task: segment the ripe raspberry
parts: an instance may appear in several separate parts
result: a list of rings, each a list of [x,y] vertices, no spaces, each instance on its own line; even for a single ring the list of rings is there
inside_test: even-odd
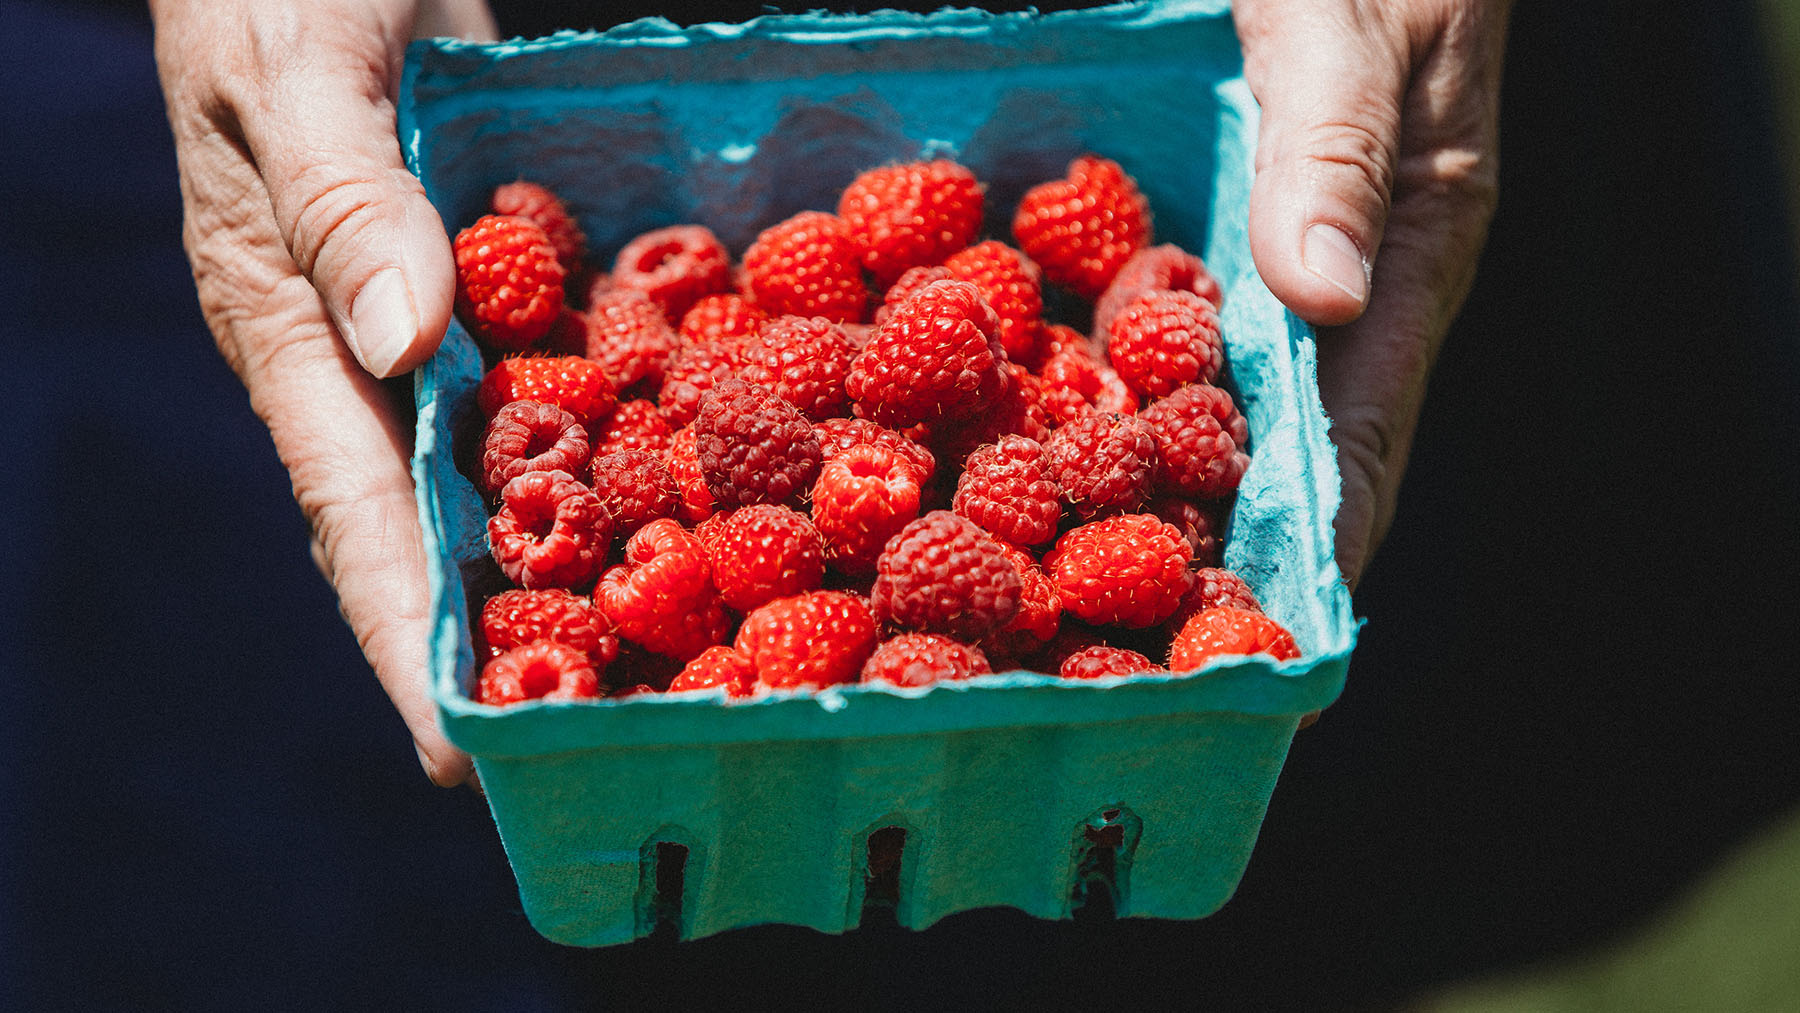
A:
[[[1040,371],[1041,401],[1052,425],[1060,425],[1087,414],[1113,412],[1131,414],[1138,410],[1139,402],[1136,395],[1110,366],[1099,360],[1090,350],[1086,338],[1059,324],[1045,329],[1052,348]]]
[[[676,323],[701,297],[726,292],[731,285],[731,259],[725,246],[710,229],[700,225],[686,224],[655,229],[637,236],[620,249],[614,261],[611,277],[613,288],[643,292],[658,306],[667,321]]]
[[[1073,420],[1054,431],[1045,445],[1049,476],[1058,483],[1078,518],[1083,520],[1139,510],[1149,496],[1158,447],[1151,427],[1137,417],[1119,414],[1089,414]]]
[[[882,682],[905,687],[927,686],[939,681],[965,679],[992,673],[988,659],[978,647],[936,634],[926,633],[901,633],[879,644],[862,667],[860,678],[863,683]]]
[[[756,503],[710,519],[695,530],[710,552],[713,581],[727,605],[744,614],[772,600],[818,589],[824,583],[824,541],[810,518],[786,506]]]
[[[1088,623],[1140,629],[1153,626],[1172,615],[1192,583],[1190,547],[1177,529],[1148,514],[1124,514],[1086,524],[1066,532],[1044,559],[1045,568],[1055,582],[1065,610]]]
[[[1095,335],[1105,335],[1113,318],[1124,305],[1146,290],[1186,291],[1200,297],[1217,309],[1222,306],[1222,291],[1218,281],[1207,269],[1200,258],[1171,243],[1141,249],[1123,264],[1107,289],[1096,302],[1093,315],[1093,327]]]
[[[665,452],[672,441],[673,430],[655,403],[647,399],[640,398],[621,402],[608,421],[593,434],[593,456],[625,450],[649,450],[660,454]]]
[[[678,692],[725,687],[727,698],[739,698],[751,695],[754,691],[756,683],[754,666],[749,658],[732,646],[718,645],[706,649],[690,661],[670,682],[667,692]]]
[[[585,471],[590,454],[588,434],[572,415],[555,405],[536,401],[515,401],[503,406],[488,422],[482,439],[481,490],[492,497],[511,479],[527,471],[560,471],[575,474]]]
[[[695,433],[691,426],[676,431],[664,460],[680,492],[681,499],[676,516],[687,524],[697,524],[713,514],[714,504],[712,495],[706,484],[697,456]]]
[[[564,300],[564,270],[557,258],[557,252],[543,228],[523,217],[486,214],[456,236],[453,246],[457,277],[456,304],[458,316],[476,339],[499,351],[521,351],[545,336],[556,321]]]
[[[861,274],[862,246],[841,218],[821,211],[803,211],[761,232],[743,255],[742,293],[752,302],[773,315],[823,316],[834,321],[862,321],[866,315],[869,295]]]
[[[791,404],[770,391],[735,378],[721,381],[705,398],[693,426],[697,456],[705,482],[717,506],[729,508],[757,503],[797,504],[811,487],[821,464],[819,440],[809,421]]]
[[[679,318],[678,334],[686,346],[725,339],[753,337],[771,317],[767,312],[746,300],[740,293],[728,292],[702,296]]]
[[[1232,571],[1216,567],[1203,567],[1195,570],[1193,586],[1169,621],[1177,630],[1192,616],[1207,608],[1228,607],[1257,612],[1263,611],[1253,591],[1241,576]]]
[[[935,632],[972,642],[1008,624],[1018,613],[1021,578],[999,542],[969,520],[950,511],[931,511],[905,526],[887,545],[877,560],[877,575],[871,594],[873,608],[882,619],[912,630]]]
[[[924,287],[934,281],[957,280],[948,267],[940,265],[911,267],[887,288],[880,304],[874,312],[872,319],[874,324],[879,325],[885,322],[895,309]]]
[[[1200,504],[1182,497],[1161,496],[1152,498],[1145,506],[1144,512],[1151,513],[1180,530],[1193,549],[1196,564],[1203,567],[1216,567],[1222,558],[1225,521],[1216,503]]]
[[[699,342],[682,346],[672,357],[664,375],[664,379],[657,401],[659,408],[673,427],[678,428],[690,424],[697,415],[701,401],[719,380],[738,375],[741,364],[740,354],[745,341],[740,338]]]
[[[876,561],[891,538],[919,516],[922,492],[919,472],[903,453],[882,444],[857,444],[835,453],[823,465],[812,492],[812,519],[824,541],[827,559],[834,571],[862,578],[875,574]]]
[[[623,391],[640,383],[648,384],[653,391],[661,386],[666,368],[678,345],[677,336],[655,302],[643,292],[632,289],[617,289],[591,303],[586,317],[587,333],[586,357],[600,364],[617,389]]]
[[[740,351],[740,378],[773,391],[813,421],[845,414],[849,402],[843,385],[855,354],[849,338],[840,325],[822,317],[804,318],[784,315],[766,324],[757,336],[746,341]]]
[[[879,167],[862,173],[842,191],[836,211],[863,248],[862,262],[880,284],[887,285],[911,267],[935,264],[972,243],[980,228],[983,212],[983,189],[970,169],[947,159]]]
[[[1169,669],[1175,672],[1190,672],[1221,655],[1267,655],[1280,662],[1300,657],[1301,653],[1291,634],[1279,623],[1263,613],[1225,606],[1202,610],[1191,617],[1176,636],[1171,647]]]
[[[480,676],[477,693],[478,703],[497,706],[508,706],[534,699],[555,700],[590,699],[600,697],[600,680],[588,657],[578,648],[552,640],[538,640],[506,651],[485,663]]]
[[[1108,333],[1108,357],[1120,377],[1138,393],[1148,398],[1165,397],[1186,384],[1214,382],[1224,362],[1224,347],[1217,314],[1212,304],[1189,292],[1149,290],[1124,305],[1112,320]]]
[[[820,439],[823,457],[827,461],[841,452],[861,443],[870,443],[886,447],[895,452],[918,469],[920,483],[928,482],[936,472],[936,459],[930,450],[902,434],[865,419],[855,418],[833,418],[815,422],[814,428]]]
[[[589,429],[607,420],[616,407],[617,399],[614,387],[598,364],[578,356],[521,356],[502,359],[486,372],[477,390],[477,403],[484,417],[491,418],[508,402],[527,400],[555,404],[575,417],[577,422]]]
[[[484,657],[489,658],[536,640],[555,640],[583,651],[598,674],[618,656],[619,642],[589,599],[561,589],[539,590],[511,589],[492,596],[483,605],[479,622]]]
[[[1051,431],[1048,418],[1041,401],[1042,391],[1040,381],[1021,366],[1008,362],[1003,369],[1005,381],[1001,390],[982,412],[942,419],[928,425],[925,436],[934,452],[942,458],[954,461],[964,461],[980,447],[995,443],[1008,436],[1020,436],[1041,443],[1048,441]]]
[[[1005,351],[998,345],[996,317],[973,284],[957,281],[936,281],[924,287],[893,311],[855,360],[845,386],[861,415],[890,428],[903,428],[915,423],[970,414],[999,395],[1005,385]]]
[[[1065,679],[1090,679],[1108,676],[1125,676],[1166,671],[1142,654],[1122,647],[1099,645],[1078,650],[1063,661],[1058,674]]]
[[[591,469],[593,490],[613,519],[615,535],[628,538],[651,521],[674,516],[680,504],[680,492],[660,454],[650,450],[625,450],[594,456]]]
[[[1248,438],[1247,424],[1226,390],[1207,384],[1193,384],[1147,406],[1138,416],[1154,436],[1158,452],[1153,485],[1159,493],[1207,499],[1225,496],[1236,490],[1251,460],[1243,450]]]
[[[1126,261],[1150,242],[1152,231],[1150,208],[1131,177],[1113,160],[1086,155],[1073,159],[1064,178],[1035,186],[1023,196],[1013,221],[1013,232],[1020,249],[1042,267],[1045,277],[1090,300],[1100,296]]]
[[[1002,545],[1006,556],[1013,563],[1021,578],[1020,609],[1011,621],[981,641],[981,646],[998,668],[1004,658],[1013,668],[1023,659],[1039,652],[1047,641],[1056,636],[1061,626],[1063,606],[1054,582],[1028,552],[1010,545]]]
[[[975,284],[998,317],[998,338],[1010,361],[1030,365],[1040,361],[1041,321],[1043,310],[1041,269],[1017,249],[995,240],[988,240],[954,253],[942,263],[952,277]]]
[[[602,564],[612,536],[612,520],[593,491],[565,471],[526,472],[508,482],[500,492],[501,507],[487,522],[493,557],[510,580],[521,587],[533,590],[554,587],[575,589],[591,583]]]
[[[1054,537],[1062,515],[1060,487],[1048,476],[1045,452],[1041,443],[1025,437],[1008,435],[969,454],[957,486],[952,509],[1004,541],[1021,547],[1046,543]]]
[[[594,603],[620,635],[649,651],[685,662],[724,640],[730,625],[718,593],[711,582],[709,556],[700,540],[672,519],[662,518],[645,525],[627,541],[624,563],[605,571],[595,589]]]
[[[867,603],[858,596],[838,591],[813,591],[768,602],[747,615],[735,638],[735,648],[752,660],[759,685],[777,689],[816,688],[855,681],[878,639],[877,622]]]
[[[567,278],[575,278],[582,268],[586,250],[586,237],[579,224],[560,198],[542,185],[521,180],[498,186],[491,197],[490,208],[494,214],[522,217],[530,220],[542,228],[554,249]]]

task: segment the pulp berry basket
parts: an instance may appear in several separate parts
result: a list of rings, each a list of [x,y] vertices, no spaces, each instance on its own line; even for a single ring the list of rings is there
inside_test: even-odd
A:
[[[1339,479],[1316,389],[1314,335],[1270,296],[1253,269],[1244,228],[1258,115],[1225,3],[1181,0],[1041,15],[949,10],[929,15],[769,16],[741,24],[682,28],[654,19],[594,33],[494,44],[419,42],[408,53],[398,110],[405,154],[452,232],[480,216],[495,185],[526,177],[559,192],[603,256],[651,227],[699,221],[740,252],[761,228],[805,208],[828,209],[856,173],[882,163],[943,155],[964,163],[987,184],[988,234],[1002,236],[1020,195],[1086,151],[1116,159],[1136,177],[1154,210],[1156,238],[1200,253],[1224,286],[1223,323],[1231,380],[1251,430],[1253,459],[1229,521],[1226,565],[1244,575],[1305,652],[1293,662],[1228,657],[1195,673],[1068,682],[1020,670],[917,690],[855,685],[727,703],[721,693],[492,707],[474,703],[470,611],[497,588],[480,496],[456,468],[455,442],[479,431],[480,352],[458,325],[416,378],[418,433],[414,472],[432,566],[434,696],[447,736],[473,756],[532,925],[560,943],[600,947],[660,932],[692,939],[740,926],[781,922],[841,933],[873,911],[916,929],[959,911],[1002,904],[1051,919],[1097,904],[1120,916],[1197,919],[1220,908],[1239,883],[1300,716],[1328,705],[1340,693],[1358,628],[1331,552]]]

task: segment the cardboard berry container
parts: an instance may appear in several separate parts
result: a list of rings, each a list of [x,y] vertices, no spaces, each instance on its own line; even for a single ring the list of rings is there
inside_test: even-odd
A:
[[[1225,564],[1243,574],[1305,652],[1293,662],[1227,658],[1196,673],[1074,682],[1018,671],[917,690],[853,686],[734,702],[707,693],[495,708],[474,703],[470,614],[497,585],[479,495],[456,467],[455,445],[478,430],[479,351],[459,325],[416,376],[417,440],[413,469],[432,568],[434,697],[449,739],[472,754],[532,925],[550,940],[595,947],[655,934],[695,938],[742,926],[780,922],[840,933],[875,915],[918,929],[958,911],[1003,904],[1051,920],[1096,905],[1118,916],[1195,919],[1219,909],[1240,881],[1300,716],[1329,705],[1341,691],[1358,628],[1331,552],[1339,478],[1316,388],[1314,334],[1275,301],[1254,273],[1244,229],[1258,116],[1225,3],[1182,0],[1051,14],[799,15],[681,29],[662,21],[502,44],[418,42],[408,52],[398,110],[403,149],[451,233],[480,215],[494,186],[524,176],[553,188],[576,212],[598,258],[650,227],[700,221],[740,254],[759,229],[803,208],[834,209],[836,194],[863,168],[941,154],[965,163],[987,184],[988,234],[1003,237],[1018,197],[1088,150],[1119,160],[1137,179],[1153,207],[1156,239],[1198,251],[1225,287],[1223,322],[1232,385],[1250,427],[1253,459],[1232,512]]]

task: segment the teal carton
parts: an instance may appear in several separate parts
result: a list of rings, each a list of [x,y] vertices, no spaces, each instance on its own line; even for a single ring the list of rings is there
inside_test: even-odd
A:
[[[409,50],[398,110],[406,156],[452,232],[481,214],[492,187],[524,175],[562,194],[602,256],[649,227],[703,221],[739,253],[759,229],[803,208],[827,208],[858,171],[889,161],[944,155],[961,160],[988,184],[989,234],[1002,236],[1019,195],[1089,150],[1121,161],[1151,199],[1157,239],[1200,252],[1226,289],[1223,318],[1232,379],[1251,429],[1253,457],[1232,517],[1226,564],[1243,574],[1305,652],[1294,662],[1230,659],[1193,674],[1073,683],[1019,671],[919,690],[853,686],[730,704],[705,694],[490,708],[468,698],[476,674],[468,617],[494,585],[479,494],[456,470],[452,444],[480,424],[473,404],[481,357],[459,326],[416,377],[418,433],[414,472],[432,563],[434,696],[448,737],[473,756],[532,925],[557,942],[598,947],[657,933],[695,938],[746,925],[786,922],[836,934],[876,912],[915,929],[962,910],[1004,904],[1043,918],[1067,918],[1084,906],[1132,917],[1199,919],[1224,904],[1241,878],[1298,720],[1339,695],[1358,628],[1331,553],[1338,477],[1316,388],[1314,335],[1275,301],[1254,273],[1244,230],[1258,116],[1225,4],[1187,0],[1041,15],[949,10],[930,15],[782,16],[684,29],[652,19],[605,32],[485,45],[436,40]]]

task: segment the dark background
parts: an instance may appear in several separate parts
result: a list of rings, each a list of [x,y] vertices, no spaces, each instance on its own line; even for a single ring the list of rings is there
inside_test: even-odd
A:
[[[305,527],[265,433],[205,334],[181,249],[174,160],[139,7],[9,2],[0,73],[6,157],[0,159],[0,332],[9,362],[0,379],[6,481],[0,552],[7,572],[0,632],[0,1007],[566,1009],[778,1000],[876,1006],[1209,1002],[1214,1008],[1384,1008],[1439,984],[1601,946],[1668,904],[1715,861],[1800,804],[1797,668],[1776,629],[1800,598],[1800,310],[1773,140],[1768,70],[1746,5],[1520,4],[1504,96],[1502,203],[1480,278],[1436,371],[1396,527],[1356,597],[1367,625],[1343,699],[1296,742],[1239,894],[1211,920],[1078,926],[988,910],[956,916],[923,933],[755,929],[673,947],[645,943],[591,952],[546,943],[527,924],[485,806],[471,792],[433,789],[308,557]],[[573,4],[503,15],[502,28],[525,35],[595,20]]]

